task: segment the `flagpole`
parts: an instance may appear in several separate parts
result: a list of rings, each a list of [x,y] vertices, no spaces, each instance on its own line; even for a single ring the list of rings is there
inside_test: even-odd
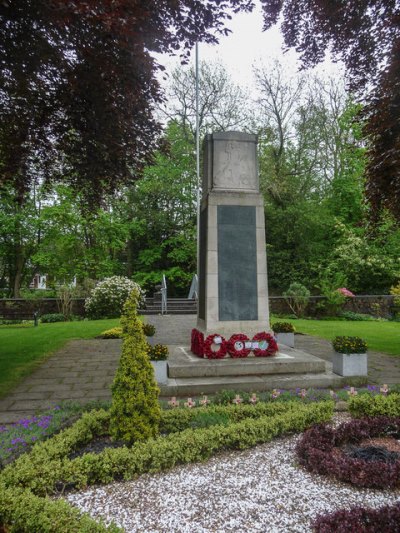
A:
[[[197,188],[197,276],[199,281],[200,249],[200,149],[199,126],[199,51],[198,42],[196,42],[195,49],[195,96],[196,118],[196,166]]]

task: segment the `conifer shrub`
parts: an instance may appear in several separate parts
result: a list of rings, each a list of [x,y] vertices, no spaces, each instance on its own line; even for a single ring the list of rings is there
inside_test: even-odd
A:
[[[124,337],[121,359],[112,386],[112,403],[111,408],[110,431],[113,438],[130,443],[155,437],[158,433],[161,411],[158,401],[159,389],[156,383],[152,366],[147,353],[146,340],[141,323],[137,315],[137,309],[139,294],[138,290],[133,290],[125,305],[121,321]]]

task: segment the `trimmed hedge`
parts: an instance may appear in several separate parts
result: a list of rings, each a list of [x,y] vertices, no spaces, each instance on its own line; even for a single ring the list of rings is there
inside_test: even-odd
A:
[[[396,435],[400,433],[400,418],[377,417],[375,418],[356,419],[344,424],[335,429],[322,425],[317,426],[305,432],[297,445],[296,449],[300,464],[305,467],[311,472],[331,476],[342,481],[348,482],[360,487],[377,488],[382,489],[400,487],[400,459],[390,464],[382,461],[369,461],[353,458],[339,450],[335,453],[334,449],[347,444],[356,444],[362,440],[382,436]]]
[[[199,429],[188,429],[144,442],[137,442],[132,447],[109,448],[98,454],[89,453],[72,460],[68,459],[68,455],[94,438],[109,434],[110,413],[103,410],[86,413],[73,425],[46,441],[37,443],[29,454],[24,454],[0,473],[0,525],[8,526],[6,531],[24,533],[44,533],[56,531],[60,533],[99,533],[108,531],[114,533],[121,530],[114,526],[107,527],[95,522],[89,517],[70,507],[66,502],[50,500],[45,496],[59,493],[72,488],[80,489],[95,483],[108,483],[114,480],[129,479],[146,472],[157,472],[171,468],[175,465],[204,460],[216,453],[224,450],[244,449],[266,442],[283,433],[302,431],[313,424],[329,420],[333,413],[333,402],[328,401],[315,404],[302,404],[298,402],[288,402],[284,404],[260,404],[256,406],[218,406],[193,410],[180,409],[163,412],[162,426],[164,430],[177,431],[193,422],[197,416],[210,412],[221,416],[225,413],[234,423]]]
[[[387,396],[378,395],[374,396],[366,395],[353,396],[348,401],[348,408],[352,416],[358,418],[368,416],[372,417],[377,416],[385,416],[400,417],[400,393],[392,393]]]
[[[116,533],[124,531],[114,525],[106,526],[92,519],[89,515],[83,514],[63,500],[54,501],[36,496],[31,491],[13,487],[8,489],[0,482],[0,531],[2,524],[7,526],[6,532],[49,533]]]
[[[333,412],[333,402],[324,402],[317,404],[295,404],[292,409],[273,416],[268,414],[256,419],[248,418],[228,426],[214,426],[203,429],[189,429],[163,437],[135,443],[132,447],[108,448],[98,454],[90,453],[72,460],[67,459],[68,454],[84,442],[76,428],[76,424],[45,442],[35,445],[30,454],[25,454],[3,470],[1,477],[7,487],[16,487],[27,488],[37,495],[55,494],[68,488],[80,489],[95,483],[108,483],[114,479],[128,479],[144,473],[161,471],[179,464],[205,460],[213,454],[226,449],[245,449],[270,440],[276,436],[289,431],[302,431],[313,424],[329,420]],[[86,428],[84,432],[86,436],[106,434],[104,424],[106,417],[104,411],[99,411],[99,418],[95,415],[85,417]]]
[[[301,402],[296,401],[278,402],[261,402],[255,405],[240,404],[238,405],[231,404],[227,405],[213,405],[206,407],[200,407],[192,409],[180,408],[164,411],[163,410],[160,425],[160,429],[161,433],[170,433],[182,431],[190,427],[195,423],[197,418],[201,417],[203,413],[219,416],[219,415],[228,417],[229,421],[235,423],[239,422],[247,418],[252,418],[256,419],[262,416],[275,416],[290,411],[296,410]]]
[[[368,509],[360,507],[354,507],[349,510],[341,510],[327,515],[319,516],[312,524],[313,530],[317,533],[345,533],[354,532],[359,533],[396,532],[400,531],[400,503],[396,503],[395,505],[385,506],[378,509]]]

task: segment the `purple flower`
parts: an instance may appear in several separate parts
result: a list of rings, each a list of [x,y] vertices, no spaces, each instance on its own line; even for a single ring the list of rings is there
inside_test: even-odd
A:
[[[11,444],[21,444],[25,445],[26,443],[24,439],[22,438],[18,437],[16,438],[11,440]]]

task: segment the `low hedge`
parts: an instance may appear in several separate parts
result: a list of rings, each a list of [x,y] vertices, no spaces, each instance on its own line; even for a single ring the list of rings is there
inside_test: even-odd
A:
[[[370,509],[359,507],[354,507],[349,510],[341,510],[327,515],[319,516],[312,524],[313,530],[317,533],[347,533],[351,532],[364,533],[389,532],[394,532],[399,531],[400,517],[400,503],[395,504],[382,507],[378,509]]]
[[[213,405],[206,407],[200,407],[191,409],[183,408],[179,408],[163,411],[160,424],[160,429],[161,433],[171,433],[181,431],[194,426],[198,418],[205,414],[212,416],[226,416],[231,423],[239,422],[247,418],[252,418],[256,419],[262,416],[273,416],[290,411],[296,410],[300,403],[297,399],[296,401],[278,402],[261,402],[255,405],[243,404],[236,405],[232,404],[228,405]]]
[[[108,448],[98,454],[89,453],[71,460],[66,457],[83,440],[76,429],[78,423],[86,423],[85,434],[93,436],[106,433],[102,424],[106,418],[104,411],[88,417],[45,442],[36,444],[30,453],[22,456],[13,463],[4,469],[0,477],[7,487],[19,487],[30,490],[35,494],[41,496],[61,492],[67,488],[80,489],[95,483],[108,483],[114,479],[129,479],[142,473],[161,471],[179,464],[205,460],[214,453],[227,449],[244,449],[270,440],[277,435],[290,431],[301,431],[313,424],[331,419],[334,406],[330,401],[317,404],[295,404],[292,409],[273,416],[267,414],[257,419],[248,418],[228,426],[217,426],[201,429],[189,429],[163,437],[135,443],[132,447]]]
[[[400,418],[382,417],[356,419],[342,425],[335,429],[322,424],[306,431],[298,443],[296,449],[300,464],[313,473],[330,476],[342,481],[351,483],[359,487],[376,488],[382,489],[400,487],[400,459],[390,464],[382,461],[369,461],[353,458],[339,450],[340,446],[347,444],[356,444],[362,440],[371,438],[398,435],[400,431]]]
[[[348,401],[348,407],[349,411],[353,417],[359,418],[368,416],[372,417],[377,416],[385,416],[400,417],[400,393],[392,393],[387,396],[379,395],[374,396],[366,395],[353,396]]]
[[[63,500],[53,501],[47,498],[42,498],[34,495],[31,491],[13,487],[8,489],[0,482],[0,531],[2,531],[1,524],[8,526],[4,531],[19,533],[25,532],[34,533],[117,533],[123,531],[114,525],[106,526],[94,520],[88,514],[83,514]]]

